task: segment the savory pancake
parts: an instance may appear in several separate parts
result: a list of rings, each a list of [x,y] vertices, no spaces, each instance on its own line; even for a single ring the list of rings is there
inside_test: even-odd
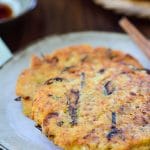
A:
[[[35,93],[32,111],[33,119],[42,126],[43,133],[52,140],[53,140],[55,144],[67,150],[139,150],[150,150],[150,76],[146,70],[119,66],[116,70],[116,67],[110,67],[105,69],[105,71],[98,72],[88,76],[88,72],[82,72],[74,77],[74,75],[67,74],[48,79]]]
[[[142,68],[142,67],[139,63],[139,62],[129,55],[118,51],[112,51],[111,49],[101,48],[97,48],[95,49],[89,46],[85,45],[80,45],[82,46],[74,46],[62,49],[59,50],[51,54],[47,55],[46,54],[43,58],[39,58],[35,56],[33,56],[30,68],[27,69],[23,71],[19,77],[16,88],[16,91],[17,95],[21,97],[23,105],[23,111],[26,116],[31,117],[31,111],[33,98],[36,91],[45,81],[49,79],[65,73],[73,74],[75,72],[81,72],[87,70],[87,72],[96,72],[98,68],[100,70],[98,71],[103,71],[105,67],[113,66],[121,64],[123,64],[131,67],[134,66],[138,68]]]

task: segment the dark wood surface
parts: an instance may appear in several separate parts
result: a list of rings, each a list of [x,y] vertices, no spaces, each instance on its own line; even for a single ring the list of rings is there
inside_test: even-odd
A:
[[[43,37],[50,35],[57,34],[61,34],[71,32],[84,31],[91,30],[104,31],[123,32],[118,25],[118,20],[123,16],[107,10],[95,5],[91,0],[39,0],[36,9],[14,21],[6,24],[0,25],[0,35],[12,50],[14,52],[19,50],[31,43]],[[133,17],[128,17],[140,30],[145,35],[150,38],[150,20],[144,19],[140,19]]]

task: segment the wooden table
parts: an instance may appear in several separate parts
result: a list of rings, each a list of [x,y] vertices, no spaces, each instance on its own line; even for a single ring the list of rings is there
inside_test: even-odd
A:
[[[50,35],[57,34],[61,34],[71,32],[82,31],[93,30],[104,31],[123,32],[118,25],[118,20],[123,16],[117,14],[112,11],[109,11],[97,6],[90,0],[39,0],[37,7],[33,11],[14,21],[4,25],[0,25],[0,35],[12,50],[14,52],[15,52],[40,38]],[[150,20],[142,19],[138,19],[134,17],[130,17],[129,19],[148,37],[150,38]]]

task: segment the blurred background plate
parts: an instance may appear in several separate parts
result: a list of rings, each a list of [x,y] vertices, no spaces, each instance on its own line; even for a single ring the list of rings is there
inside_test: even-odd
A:
[[[0,88],[1,93],[0,100],[0,148],[4,149],[13,150],[56,150],[60,149],[51,142],[43,135],[42,135],[40,131],[34,127],[35,123],[31,120],[26,117],[22,114],[21,103],[14,101],[15,96],[15,87],[18,76],[22,70],[29,66],[29,60],[31,59],[31,55],[34,54],[39,55],[49,53],[59,48],[65,47],[70,45],[85,44],[90,44],[95,47],[99,46],[106,47],[114,49],[118,49],[122,51],[126,52],[137,58],[146,68],[150,68],[150,62],[132,41],[128,36],[124,34],[120,34],[103,32],[78,32],[80,33],[75,33],[58,36],[48,37],[26,48],[19,53],[0,70],[0,77],[1,81]]]
[[[96,4],[101,5],[108,9],[112,9],[116,11],[116,12],[120,12],[125,14],[128,15],[135,15],[139,17],[143,17],[148,18],[150,19],[150,1],[148,0],[112,0],[114,1],[110,0],[93,0]]]

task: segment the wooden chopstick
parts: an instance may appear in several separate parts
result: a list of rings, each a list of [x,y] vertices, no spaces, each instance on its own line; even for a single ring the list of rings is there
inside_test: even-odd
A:
[[[149,40],[145,37],[144,36],[127,18],[123,18],[119,21],[119,25],[124,29],[124,31],[128,33],[128,34],[135,42],[146,55],[150,60],[150,44]]]

